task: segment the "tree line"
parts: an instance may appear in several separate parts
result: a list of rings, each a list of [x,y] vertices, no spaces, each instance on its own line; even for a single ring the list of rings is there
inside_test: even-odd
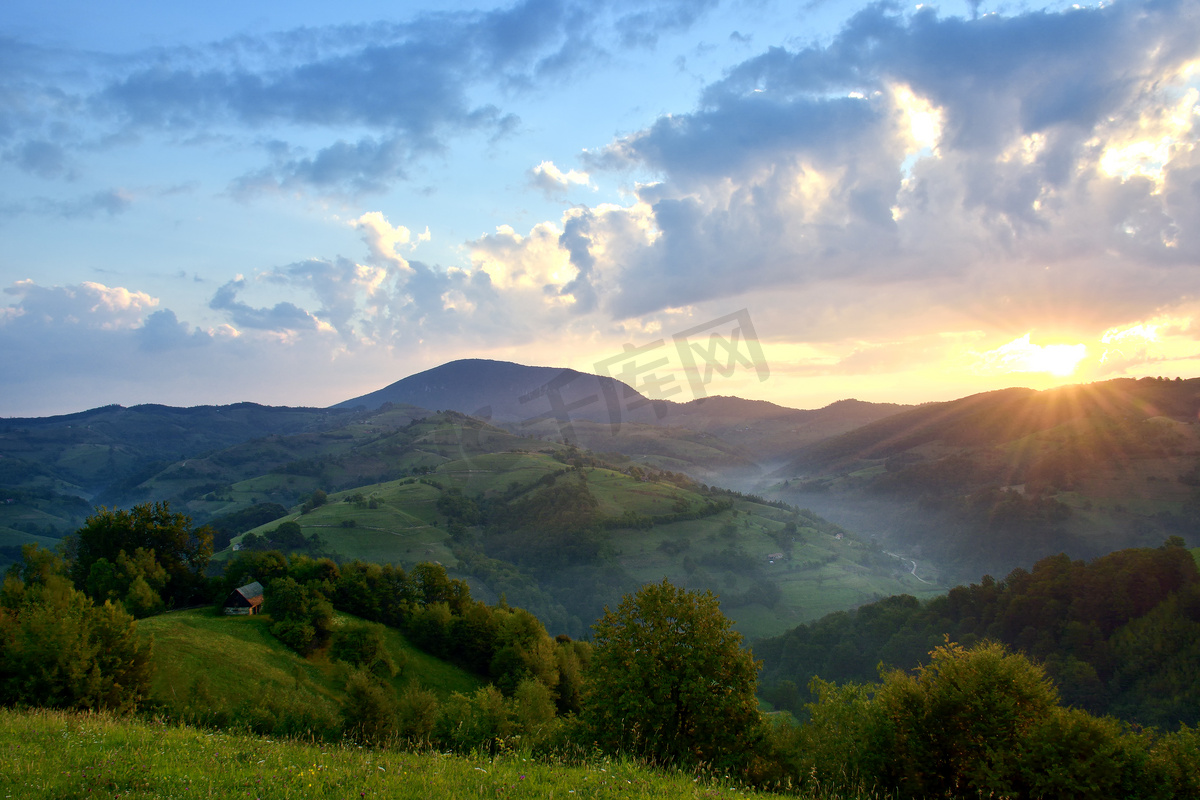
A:
[[[216,578],[205,578],[207,533],[162,504],[121,512],[98,511],[62,553],[29,545],[0,588],[0,700],[8,705],[148,711],[153,644],[140,636],[130,606],[146,614],[143,586],[168,605],[204,597],[219,603],[231,589],[255,579],[265,585],[266,625],[279,640],[306,657],[319,652],[347,666],[344,700],[334,721],[265,697],[271,711],[294,712],[309,736],[354,739],[373,746],[495,751],[519,737],[530,753],[631,755],[664,768],[715,771],[761,786],[790,787],[811,793],[881,791],[898,798],[975,796],[1181,798],[1200,793],[1200,733],[1184,724],[1171,733],[1139,728],[1065,704],[1050,675],[1034,659],[990,638],[956,644],[945,633],[923,666],[886,670],[876,680],[836,683],[813,677],[803,723],[761,712],[755,697],[760,667],[710,592],[686,591],[664,580],[633,591],[595,623],[591,643],[551,636],[531,613],[504,603],[486,605],[436,563],[400,567],[269,552],[242,552]],[[1176,541],[1159,550],[1119,555],[1099,566],[1049,561],[1028,574],[952,593],[945,605],[987,620],[990,632],[1018,631],[1038,643],[1038,618],[1067,618],[1057,636],[1070,638],[1085,619],[1108,633],[1157,612],[1196,584],[1196,569]],[[384,645],[384,627],[396,628],[423,650],[461,665],[488,681],[477,692],[440,697],[412,682],[398,694],[389,679],[403,669]],[[216,726],[245,724],[197,679],[186,720]],[[266,732],[280,732],[278,720],[261,720]],[[337,610],[359,619],[334,625]]]
[[[779,636],[757,642],[754,648],[765,662],[763,695],[778,705],[800,712],[804,702],[803,689],[814,674],[835,682],[874,680],[879,665],[913,669],[947,636],[966,647],[987,639],[1005,644],[1042,662],[1067,703],[1096,714],[1111,714],[1139,724],[1167,726],[1200,724],[1200,687],[1192,678],[1200,652],[1200,575],[1194,557],[1179,538],[1171,538],[1162,547],[1120,550],[1088,563],[1061,555],[1043,559],[1029,571],[1019,568],[999,582],[986,575],[978,584],[955,587],[945,595],[922,603],[907,595],[891,597],[852,611],[835,613]]]

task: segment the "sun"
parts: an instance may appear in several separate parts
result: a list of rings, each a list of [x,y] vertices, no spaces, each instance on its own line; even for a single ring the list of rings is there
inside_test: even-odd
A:
[[[1029,371],[1036,372],[1045,372],[1058,377],[1066,377],[1074,374],[1080,363],[1087,356],[1087,347],[1081,343],[1076,345],[1050,345],[1041,347],[1029,355]]]
[[[1044,373],[1059,377],[1067,377],[1073,375],[1087,355],[1087,347],[1083,344],[1062,344],[1040,345],[1032,343],[1028,333],[1021,337],[978,356],[977,368],[986,373]]]

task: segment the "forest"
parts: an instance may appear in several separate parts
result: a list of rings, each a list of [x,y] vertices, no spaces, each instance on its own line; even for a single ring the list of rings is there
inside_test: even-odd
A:
[[[1111,715],[1132,723],[1170,727],[1200,723],[1200,685],[1194,679],[1200,644],[1200,578],[1193,555],[1176,536],[1160,548],[1120,550],[1087,563],[1061,555],[1040,560],[1031,571],[1017,568],[1000,582],[986,576],[977,584],[952,588],[946,595],[922,602],[910,596],[895,596],[801,626],[784,635],[755,642],[755,653],[764,660],[763,693],[779,706],[800,713],[808,680],[815,675],[834,682],[871,681],[877,677],[880,665],[911,670],[925,661],[928,652],[948,638],[967,647],[989,639],[1035,658],[1055,682],[1065,703],[1092,713]]]
[[[862,643],[830,639],[839,626],[829,618],[748,649],[710,592],[688,591],[664,579],[629,594],[594,623],[588,641],[550,635],[535,616],[502,600],[491,605],[472,598],[469,587],[433,562],[401,567],[266,551],[241,551],[214,574],[210,569],[212,532],[160,502],[124,511],[97,510],[58,552],[28,544],[0,588],[0,699],[6,706],[107,711],[219,729],[338,742],[350,740],[372,748],[494,753],[517,745],[531,758],[629,757],[661,770],[731,775],[744,785],[814,796],[858,796],[878,789],[893,797],[1066,796],[1190,797],[1200,790],[1200,736],[1184,709],[1195,706],[1183,692],[1200,602],[1194,557],[1175,540],[1156,550],[1121,551],[1091,564],[1048,558],[1031,572],[956,590],[924,605],[900,596],[842,616],[840,629],[862,632]],[[191,612],[167,611],[203,603],[216,616],[231,590],[252,581],[262,583],[269,634],[304,663],[333,663],[343,685],[333,706],[275,694],[252,704],[233,705],[197,676],[174,703],[152,693],[158,641],[139,632],[139,625]],[[416,678],[386,644],[397,633],[421,651],[475,677],[477,689],[439,693]],[[855,659],[834,660],[854,648],[893,666],[865,676]],[[768,712],[756,697],[760,668],[770,680],[762,694],[796,713]],[[808,703],[787,702],[786,682],[799,679],[813,692]],[[1080,696],[1090,669],[1100,690],[1085,708]],[[249,620],[214,616],[214,623],[233,625]],[[894,643],[881,632],[904,631]]]

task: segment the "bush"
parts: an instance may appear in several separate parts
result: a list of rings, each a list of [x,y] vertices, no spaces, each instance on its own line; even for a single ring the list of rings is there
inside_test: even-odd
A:
[[[333,635],[330,653],[332,658],[366,670],[380,679],[389,679],[399,674],[399,668],[386,647],[383,626],[376,624],[348,624],[337,630]]]
[[[398,731],[398,709],[394,692],[390,686],[383,684],[368,673],[360,670],[351,674],[346,687],[347,696],[342,713],[344,730],[351,739],[367,744],[382,744],[394,738]]]
[[[711,591],[703,594],[682,590],[665,581],[646,585],[633,596],[625,596],[616,612],[609,611],[594,625],[595,645],[585,679],[584,718],[598,744],[608,751],[635,754],[664,763],[694,765],[703,762],[721,768],[745,764],[759,718],[755,693],[758,663],[740,647],[741,636],[732,630],[730,621],[722,615]]]
[[[480,688],[470,697],[456,692],[444,703],[435,727],[435,738],[443,746],[463,752],[494,749],[499,741],[507,738],[515,732],[510,707],[500,690],[489,684]]]
[[[914,676],[896,670],[886,675],[874,701],[882,726],[882,747],[888,758],[883,776],[886,784],[896,786],[906,797],[943,796],[961,792],[1002,794],[1009,790],[1017,770],[1016,760],[1021,743],[1057,707],[1057,694],[1043,670],[1023,656],[1008,653],[1002,645],[988,642],[968,651],[952,643],[933,650],[931,663],[918,669]]]
[[[419,743],[429,742],[439,717],[440,705],[435,694],[412,682],[401,694],[397,703],[397,734],[410,742]]]
[[[135,710],[148,694],[151,675],[151,644],[143,641],[137,633],[135,620],[120,607],[107,602],[98,607],[63,576],[50,574],[43,581],[28,586],[13,576],[4,582],[4,607],[0,607],[0,703],[33,705],[56,708]]]

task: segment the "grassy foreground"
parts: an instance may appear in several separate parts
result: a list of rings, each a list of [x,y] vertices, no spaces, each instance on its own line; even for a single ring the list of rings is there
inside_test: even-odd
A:
[[[421,798],[672,798],[773,797],[719,782],[700,782],[686,775],[658,773],[629,763],[604,760],[582,766],[553,765],[512,753],[494,759],[362,749],[356,746],[319,746],[96,715],[43,710],[21,711],[0,708],[0,798],[226,798]]]

